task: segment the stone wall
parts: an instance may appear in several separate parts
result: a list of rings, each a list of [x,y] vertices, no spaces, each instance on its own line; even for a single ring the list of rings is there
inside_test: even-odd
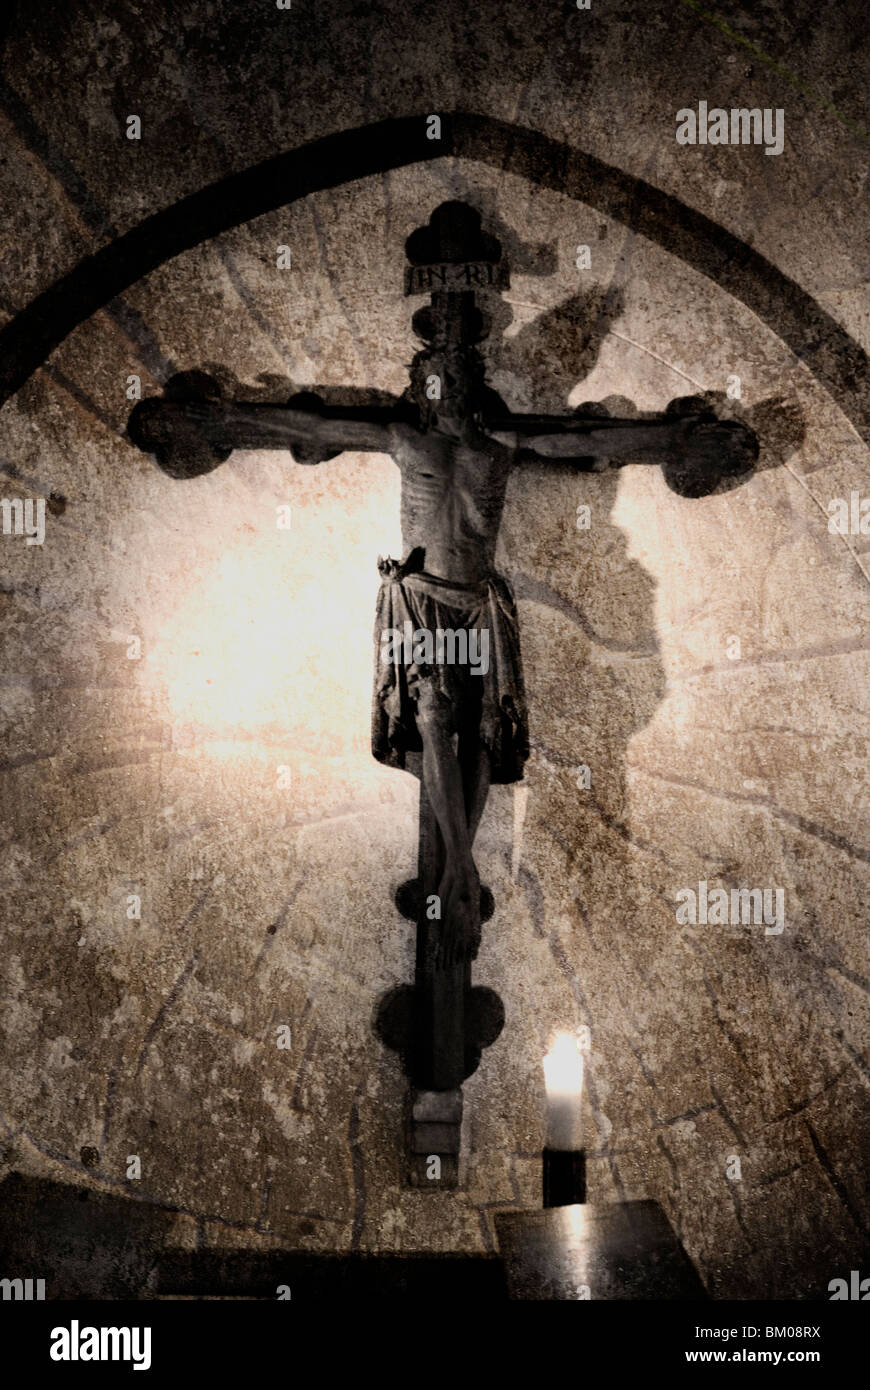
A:
[[[589,205],[483,163],[448,156],[314,194],[174,257],[76,329],[1,410],[0,465],[4,497],[51,497],[43,546],[2,535],[3,1036],[0,1105],[3,1168],[129,1195],[173,1213],[169,1244],[381,1251],[489,1251],[494,1211],[539,1205],[544,1096],[541,1060],[555,1032],[589,1025],[589,1199],[658,1198],[715,1296],[817,1297],[866,1252],[870,1219],[868,1074],[867,537],[829,531],[828,501],[870,492],[868,445],[815,373],[751,309],[676,256]],[[202,185],[319,136],[393,116],[473,110],[564,140],[704,213],[771,261],[866,349],[868,341],[868,62],[856,5],[732,5],[728,30],[686,4],[414,4],[97,4],[83,13],[52,3],[11,15],[0,84],[0,308],[4,323],[84,256]],[[498,561],[518,591],[534,743],[525,786],[494,790],[479,839],[480,868],[497,901],[474,974],[505,1000],[507,1026],[466,1088],[466,1182],[460,1193],[419,1193],[401,1187],[403,1076],[371,1030],[377,997],[412,973],[413,934],[391,897],[415,866],[416,783],[373,762],[367,747],[377,555],[400,552],[397,473],[389,458],[349,454],[310,470],[279,453],[241,453],[205,478],[174,484],[124,440],[129,374],[153,394],[174,371],[209,365],[254,391],[317,385],[403,390],[414,341],[402,288],[404,237],[447,197],[472,201],[504,242],[513,268],[510,311],[486,347],[489,378],[514,409],[555,411],[592,399],[643,410],[741,378],[740,407],[762,438],[761,470],[745,487],[694,502],[674,495],[652,467],[582,479],[540,465],[512,477]],[[785,150],[677,145],[674,114],[699,103],[785,110]],[[676,893],[699,885],[784,889],[785,930],[677,923]],[[142,140],[124,138],[128,114],[141,116]],[[277,246],[292,247],[292,269],[276,269]],[[277,529],[276,506],[290,503],[292,527]]]

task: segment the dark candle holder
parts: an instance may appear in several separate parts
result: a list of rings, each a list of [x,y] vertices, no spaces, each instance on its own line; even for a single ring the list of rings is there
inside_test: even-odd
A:
[[[543,1208],[551,1208],[586,1203],[586,1150],[557,1150],[545,1148],[543,1152]]]

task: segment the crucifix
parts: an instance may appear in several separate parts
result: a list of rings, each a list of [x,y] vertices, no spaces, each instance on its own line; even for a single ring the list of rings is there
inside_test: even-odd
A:
[[[508,582],[495,571],[495,552],[509,474],[527,461],[552,460],[583,474],[635,463],[660,465],[672,490],[696,498],[751,474],[759,448],[754,433],[695,398],[677,399],[661,414],[616,419],[590,405],[563,415],[516,414],[487,383],[479,345],[489,333],[488,298],[509,287],[509,269],[498,240],[482,229],[480,215],[466,203],[444,202],[407,241],[406,295],[430,298],[413,316],[412,326],[423,347],[415,354],[405,395],[377,407],[330,405],[323,389],[298,393],[282,404],[225,399],[213,378],[194,371],[173,379],[162,396],[142,400],[130,414],[129,437],[175,479],[208,473],[238,449],[286,449],[299,464],[321,464],[344,451],[388,453],[400,469],[403,557],[378,560],[381,579],[376,612],[372,752],[381,763],[411,772],[420,779],[418,873],[395,894],[398,909],[417,923],[415,982],[390,991],[379,1007],[376,1025],[383,1041],[400,1052],[410,1085],[408,1111],[409,1181],[425,1188],[457,1185],[463,1084],[503,1027],[503,1008],[495,991],[472,985],[471,968],[481,940],[481,923],[494,913],[492,894],[481,885],[472,851],[491,785],[521,781],[530,746],[516,604]]]

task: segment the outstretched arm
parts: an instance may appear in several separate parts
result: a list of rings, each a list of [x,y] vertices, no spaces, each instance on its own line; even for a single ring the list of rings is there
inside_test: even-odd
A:
[[[752,431],[738,421],[718,418],[703,402],[673,402],[675,408],[662,415],[646,418],[621,418],[594,414],[557,417],[527,415],[512,415],[491,422],[489,434],[516,449],[518,461],[546,459],[565,463],[577,471],[598,472],[632,463],[660,463],[669,486],[683,495],[700,496],[712,491],[724,479],[747,474],[758,456],[758,442]]]
[[[577,462],[580,471],[601,471],[622,464],[628,455],[641,454],[658,456],[679,446],[685,436],[687,420],[662,417],[648,420],[590,415],[578,415],[562,417],[516,415],[496,425],[493,436],[505,443],[511,443],[520,451],[537,457]]]
[[[344,451],[390,452],[395,411],[388,407],[327,407],[314,393],[300,393],[286,405],[225,401],[215,392],[180,399],[172,395],[144,399],[133,409],[128,425],[129,438],[142,450],[154,455],[161,468],[175,478],[190,478],[209,471],[228,458],[234,449],[282,449],[291,452],[298,463],[322,462]]]

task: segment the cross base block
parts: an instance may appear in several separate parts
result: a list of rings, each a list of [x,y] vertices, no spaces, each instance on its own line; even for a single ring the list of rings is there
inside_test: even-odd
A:
[[[459,1186],[459,1168],[463,1103],[461,1088],[445,1091],[429,1091],[412,1088],[409,1094],[408,1137],[408,1181],[411,1186],[427,1191],[454,1190]]]

